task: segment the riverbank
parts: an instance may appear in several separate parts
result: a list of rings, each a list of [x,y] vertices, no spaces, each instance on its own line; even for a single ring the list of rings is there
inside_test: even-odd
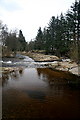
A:
[[[80,73],[79,68],[79,67],[77,63],[70,59],[66,58],[60,58],[56,56],[52,55],[45,55],[44,53],[36,52],[18,52],[16,56],[17,58],[16,57],[17,61],[16,59],[17,62],[21,60],[18,58],[21,58],[21,55],[29,56],[31,58],[36,62],[46,62],[46,67],[51,68],[57,70],[63,71],[67,71],[73,74],[78,75],[80,74],[79,71]],[[15,58],[6,58],[6,59],[10,59],[8,60],[13,59],[14,62]],[[5,58],[2,59],[4,60]]]
[[[67,71],[73,74],[78,75],[79,75],[79,67],[77,63],[70,59],[62,58],[56,57],[58,56],[51,55],[47,55],[39,53],[31,52],[26,52],[28,53],[24,52],[22,54],[26,55],[32,58],[33,59],[35,60],[33,61],[40,62],[54,62],[52,63],[47,64],[48,67],[54,69],[62,71]]]

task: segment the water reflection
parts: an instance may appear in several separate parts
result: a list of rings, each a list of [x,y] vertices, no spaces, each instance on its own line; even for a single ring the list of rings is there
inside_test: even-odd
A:
[[[46,82],[51,86],[57,85],[60,84],[58,85],[65,84],[66,84],[66,82],[62,75],[60,76],[62,77],[57,76],[59,73],[46,68],[42,69],[43,68],[37,68],[37,70],[39,78]]]
[[[57,97],[57,95],[62,96],[63,94],[66,83],[66,81],[56,76],[57,72],[55,72],[51,70],[46,68],[42,69],[43,68],[37,68],[37,70],[39,78],[40,79],[45,82],[46,82],[48,86],[48,90],[50,91],[48,91],[50,96],[52,96],[56,95]]]
[[[22,77],[23,71],[23,69],[18,69],[20,70],[13,70],[9,72],[10,71],[7,71],[3,73],[2,74],[2,86],[4,86],[8,84],[8,81],[9,79],[14,80],[18,80],[21,75]]]
[[[47,85],[50,89],[55,89],[53,88],[57,89],[56,88],[60,90],[61,89],[63,88],[63,90],[65,86],[71,83],[71,81],[78,79],[78,77],[74,75],[70,74],[66,72],[54,71],[50,69],[46,68],[29,68],[29,69],[27,68],[23,70],[24,69],[19,68],[18,70],[14,70],[10,72],[4,72],[2,75],[2,84],[3,86],[8,83],[8,80],[14,81],[13,80],[17,81],[15,80],[19,81],[18,80],[22,82],[22,84],[26,85],[26,82],[29,86],[29,84],[33,84],[38,85],[39,83],[39,87],[41,83],[44,87],[44,82],[46,86]],[[23,78],[23,82],[22,80]]]
[[[78,91],[76,90],[74,91],[67,86],[67,80],[72,80],[74,76],[73,77],[69,75],[66,73],[64,74],[63,72],[58,73],[57,71],[53,71],[47,68],[36,68],[38,69],[32,68],[23,69],[25,70],[10,73],[4,80],[3,94],[3,118],[27,118],[50,118],[59,119],[64,118],[64,120],[65,120],[65,118],[69,119],[70,118],[80,118],[80,93],[79,89]]]
[[[48,83],[51,88],[54,86],[60,86],[58,87],[63,86],[70,84],[70,83],[74,84],[72,83],[78,83],[79,85],[80,82],[79,81],[80,77],[67,72],[59,71],[54,70],[56,71],[54,71],[50,69],[46,68],[41,69],[43,68],[37,68],[37,72],[38,72],[39,79],[41,79],[46,82]]]
[[[7,74],[2,74],[2,86],[3,86],[8,83],[9,75]]]
[[[50,69],[46,68],[37,68],[37,71],[39,78],[40,79],[45,82],[46,82],[46,83],[48,86],[48,88],[47,88],[50,95],[51,96],[58,96],[56,95],[60,96],[64,96],[63,95],[66,89],[71,89],[69,88],[73,89],[73,88],[77,90],[78,89],[80,89],[79,82],[80,84],[79,79],[79,77],[74,75],[67,72],[58,71],[54,71]]]

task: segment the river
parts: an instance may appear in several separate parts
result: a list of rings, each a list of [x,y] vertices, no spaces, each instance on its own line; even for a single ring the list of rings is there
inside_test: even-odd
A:
[[[21,72],[17,71],[8,75],[8,77],[4,80],[3,84],[2,93],[2,111],[3,119],[17,119],[15,118],[23,119],[23,118],[27,120],[29,118],[46,118],[51,119],[49,118],[55,119],[59,119],[57,120],[64,119],[80,119],[80,89],[78,89],[74,87],[68,85],[71,79],[75,79],[77,78],[73,75],[66,73],[54,71],[46,67],[46,64],[48,63],[37,63],[33,60],[27,56],[22,60],[10,59],[8,59],[8,58],[1,62],[5,63],[2,65],[4,66],[8,66],[12,67],[16,66],[19,67],[23,66],[23,68]]]

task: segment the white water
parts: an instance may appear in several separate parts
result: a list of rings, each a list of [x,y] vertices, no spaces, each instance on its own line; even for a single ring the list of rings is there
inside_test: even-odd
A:
[[[50,62],[36,62],[31,58],[27,56],[22,56],[25,58],[23,59],[22,59],[16,62],[17,61],[10,61],[12,60],[5,61],[1,61],[3,64],[3,66],[8,66],[6,67],[10,66],[8,67],[16,66],[14,67],[18,66],[22,66],[30,68],[39,68],[37,67],[42,68],[49,66],[50,63],[54,63],[54,64],[58,61]]]

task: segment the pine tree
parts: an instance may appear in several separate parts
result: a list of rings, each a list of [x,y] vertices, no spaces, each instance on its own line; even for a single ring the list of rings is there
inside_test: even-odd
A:
[[[52,16],[51,21],[50,19],[48,30],[49,28],[50,38],[50,42],[49,40],[50,44],[50,48],[53,55],[54,52],[55,46],[55,41],[56,43],[55,38],[55,29],[56,25],[55,27],[55,21],[56,21],[54,16]]]
[[[78,51],[79,53],[78,48],[79,47],[78,44],[79,46],[78,39],[78,33],[79,29],[78,31],[79,25],[78,26],[79,21],[78,23],[79,19],[78,21],[79,16],[78,7],[80,6],[78,2],[76,0],[75,3],[71,6],[71,10],[68,12],[67,17],[68,22],[69,26],[68,28],[69,32],[69,35],[71,40],[71,44],[70,48],[71,46],[70,52],[71,50],[70,54],[71,53],[70,55],[72,58],[73,59],[76,61],[78,61],[79,56],[77,55],[79,54]]]
[[[43,49],[43,33],[41,29],[41,28],[40,26],[36,37],[36,43],[35,41],[36,45],[36,49],[41,50]]]
[[[69,50],[68,45],[68,41],[66,33],[67,29],[66,30],[67,26],[66,23],[67,25],[66,20],[62,13],[61,12],[59,25],[60,27],[60,37],[61,35],[59,42],[60,40],[60,49],[59,49],[61,56],[63,56],[67,55],[67,53]]]
[[[15,55],[16,53],[16,52],[18,49],[18,40],[16,36],[16,32],[15,31],[11,33],[8,33],[8,36],[7,36],[5,44],[10,51],[14,51]]]
[[[51,38],[50,30],[46,29],[44,35],[44,36],[45,41],[44,46],[46,54],[48,54],[52,52],[52,49],[51,51],[52,46],[50,45],[52,45]]]
[[[22,51],[26,50],[26,41],[24,36],[23,35],[22,31],[20,29],[19,31],[19,35],[18,39],[20,44],[19,45],[20,51]]]
[[[78,11],[78,15],[77,20],[78,18],[78,23],[77,27],[78,33],[77,39],[78,43],[78,67],[79,65],[78,69],[78,73],[80,77],[80,2],[79,0],[77,9]]]

